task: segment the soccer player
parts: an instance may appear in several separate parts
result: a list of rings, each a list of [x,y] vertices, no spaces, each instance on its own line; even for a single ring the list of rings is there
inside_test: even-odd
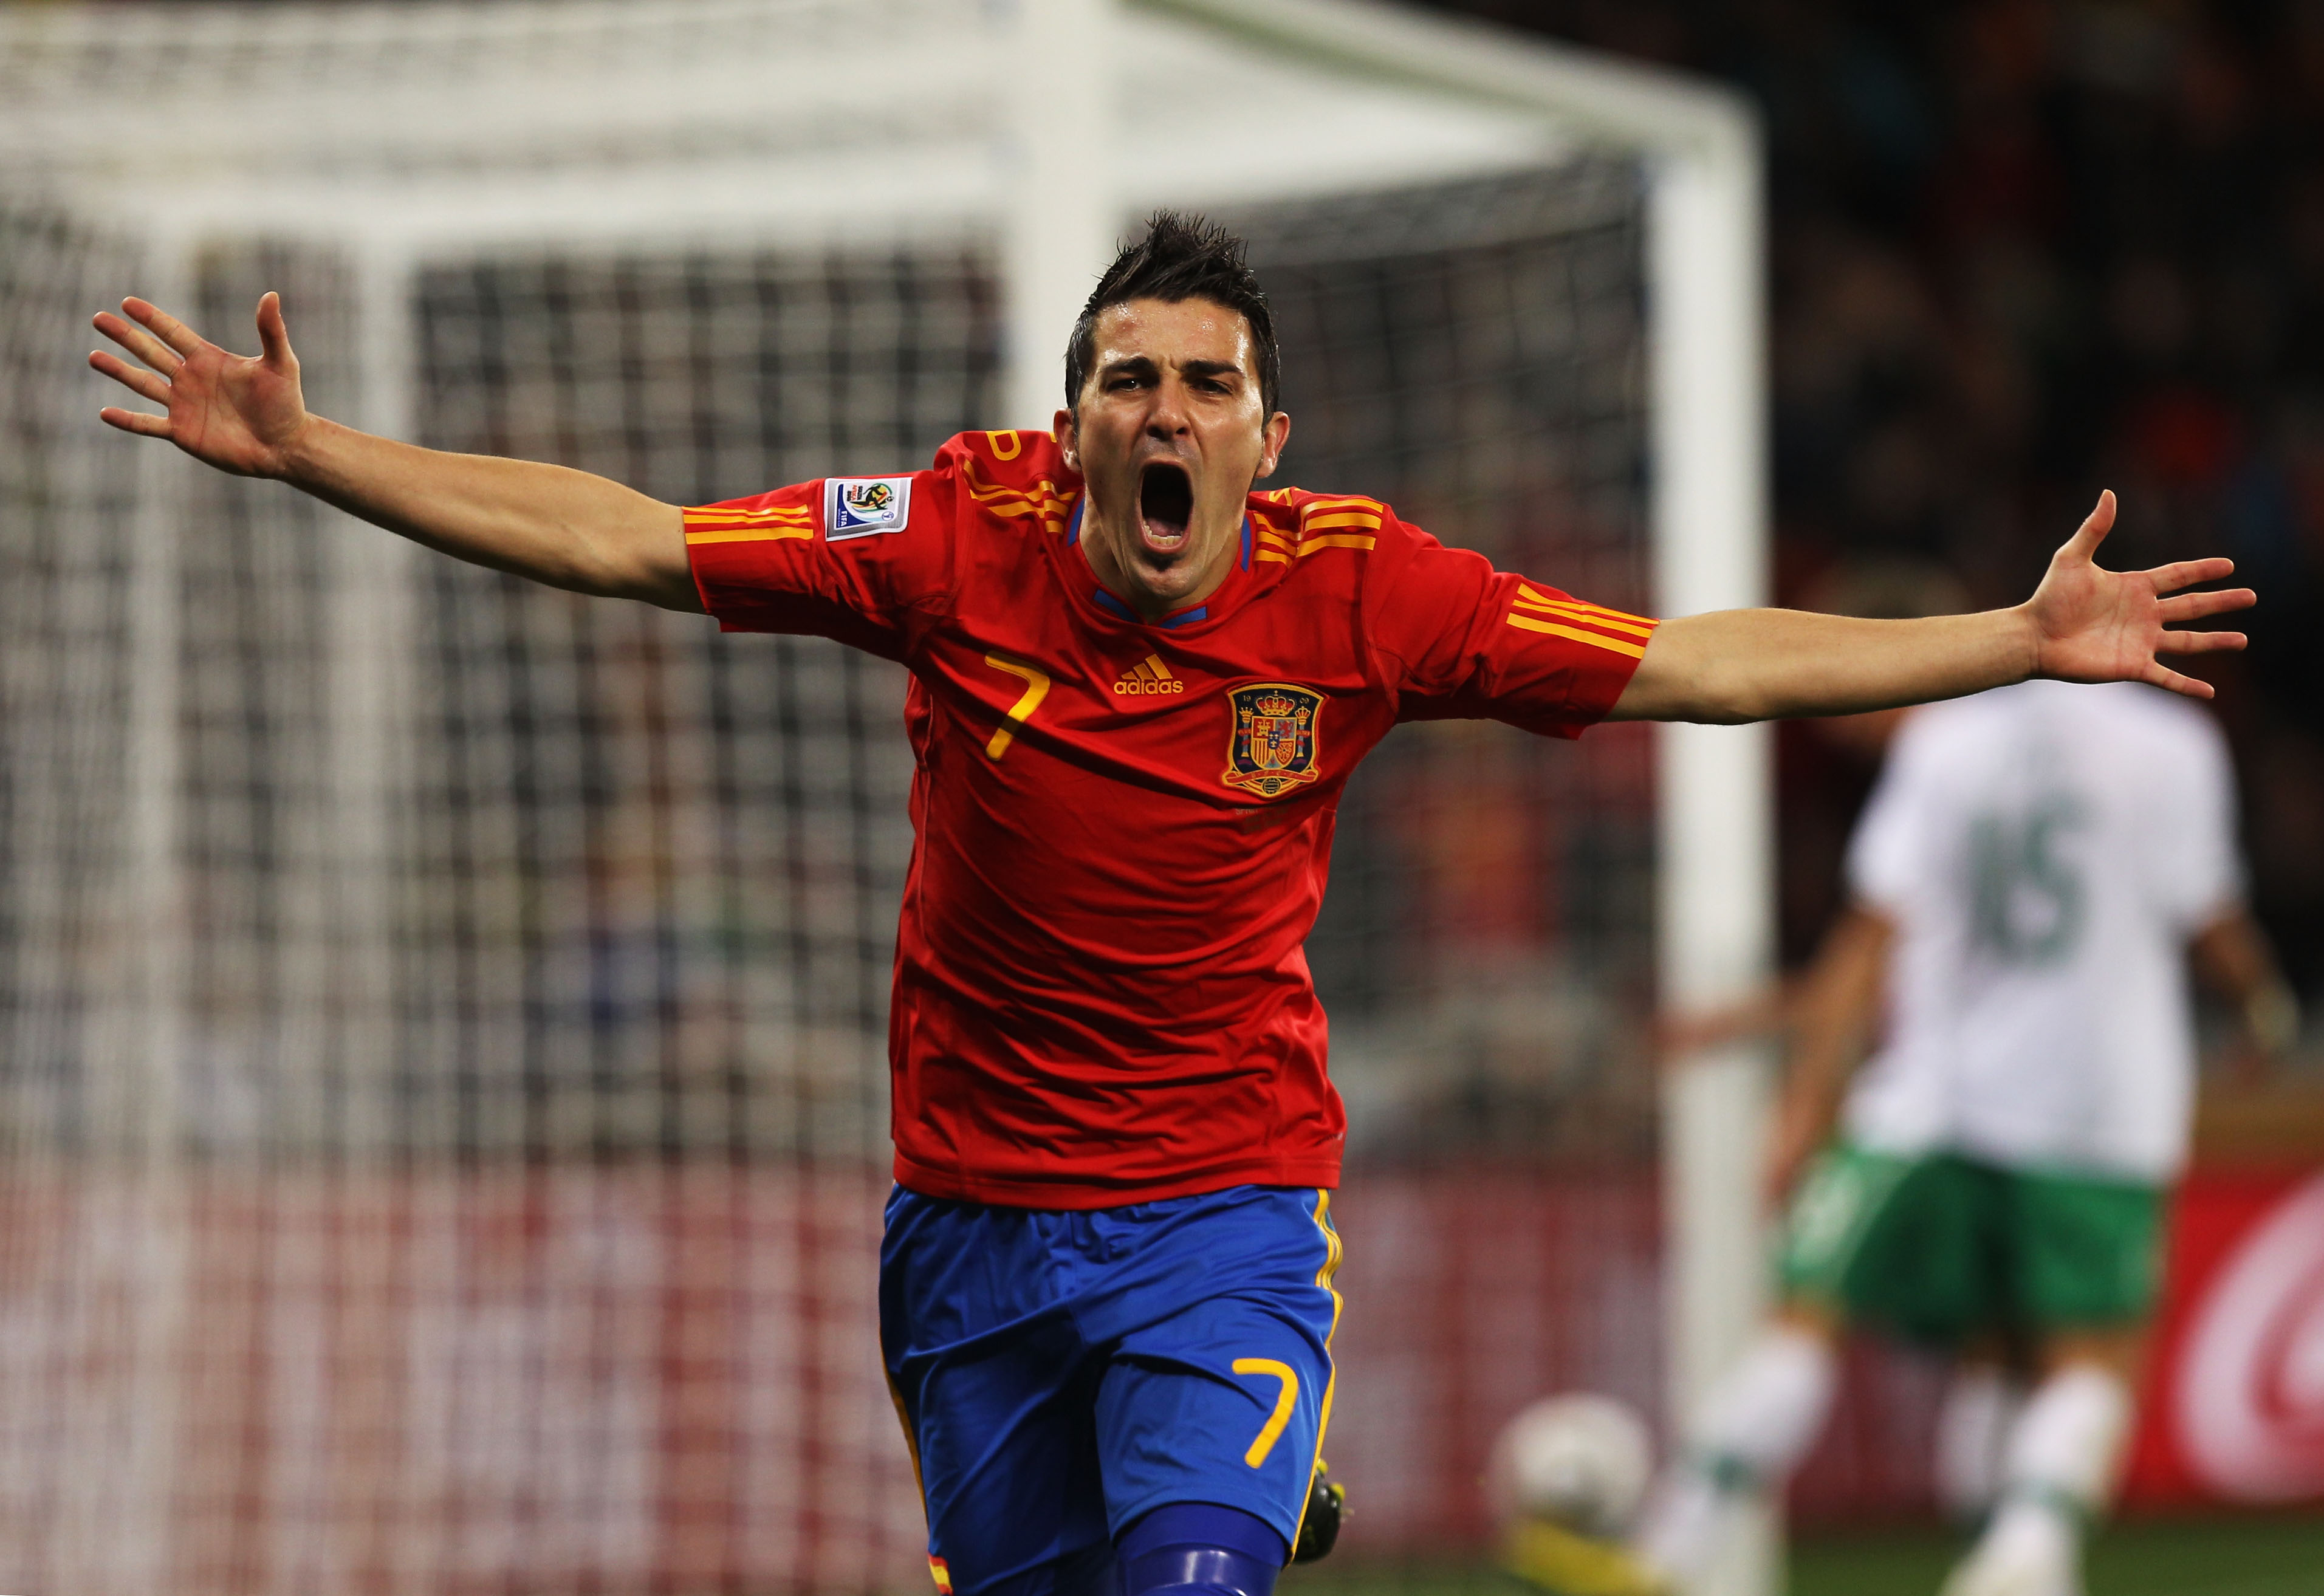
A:
[[[1686,1589],[1716,1555],[1734,1503],[1785,1478],[1804,1456],[1831,1406],[1840,1334],[1859,1323],[1968,1355],[1941,1416],[1936,1474],[1947,1504],[1967,1518],[1992,1509],[1984,1532],[1945,1588],[1949,1596],[2069,1596],[2079,1591],[2081,1527],[2108,1502],[2159,1282],[2163,1198],[2187,1152],[2196,1062],[2189,964],[2232,1000],[2251,1043],[2273,1052],[2297,1033],[2297,1007],[2240,899],[2231,771],[2217,726],[2192,706],[2135,684],[2080,687],[2031,681],[1908,714],[1849,853],[1850,901],[1801,986],[1769,1184],[1794,1195],[1782,1262],[1786,1303],[1778,1321],[1694,1416],[1688,1453],[1661,1490],[1639,1547],[1662,1581]],[[2034,1381],[2021,1405],[2011,1362]]]
[[[445,455],[359,433],[307,412],[278,300],[261,300],[257,357],[231,356],[143,300],[96,325],[144,365],[99,352],[96,366],[167,411],[103,416],[229,471],[278,478],[443,552],[576,591],[709,613],[726,628],[825,634],[907,666],[917,841],[902,907],[890,1027],[896,1179],[881,1262],[884,1360],[919,1470],[936,1586],[958,1596],[1109,1589],[1268,1591],[1319,1490],[1341,1248],[1329,1220],[1344,1121],[1324,1068],[1325,1028],[1301,949],[1322,898],[1335,806],[1356,761],[1399,721],[1472,715],[1569,737],[1607,715],[1734,722],[1941,698],[2029,677],[2144,679],[2200,694],[2155,656],[2241,646],[2240,635],[2169,629],[2251,603],[2248,591],[2179,593],[2231,570],[2218,558],[2119,575],[2092,562],[2113,512],[2106,497],[2024,604],[1988,613],[1893,624],[1761,609],[1654,622],[1605,609],[1442,545],[1375,499],[1255,489],[1287,438],[1268,309],[1236,240],[1163,214],[1104,272],[1073,334],[1053,430],[964,433],[915,473],[809,482],[687,510],[582,473],[522,461]]]

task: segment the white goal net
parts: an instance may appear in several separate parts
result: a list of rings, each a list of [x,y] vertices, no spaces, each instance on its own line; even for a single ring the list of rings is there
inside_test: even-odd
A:
[[[277,485],[225,479],[100,427],[87,317],[134,291],[237,347],[261,291],[282,291],[314,410],[443,447],[562,461],[690,503],[826,474],[912,469],[954,431],[1011,422],[1007,232],[1018,150],[992,88],[1026,48],[1006,12],[961,0],[515,4],[0,10],[0,1590],[79,1593],[923,1589],[921,1516],[877,1358],[873,1274],[886,1172],[885,1002],[909,831],[899,670],[820,641],[721,635],[701,620],[555,593],[412,549]],[[1399,732],[1350,789],[1324,918],[1310,945],[1352,1120],[1341,1391],[1328,1453],[1359,1503],[1342,1556],[1476,1558],[1490,1529],[1474,1478],[1491,1431],[1528,1398],[1584,1385],[1657,1408],[1663,1379],[1656,1090],[1645,1052],[1657,977],[1657,808],[1650,739],[1634,726],[1552,747],[1499,727],[1435,724]],[[1133,86],[1191,75],[1217,124],[1173,172],[1130,171],[1114,208],[1191,203],[1246,235],[1279,318],[1293,441],[1280,481],[1380,496],[1442,538],[1623,609],[1653,604],[1649,166],[1640,152],[1279,52],[1171,14],[1124,13],[1109,49]]]

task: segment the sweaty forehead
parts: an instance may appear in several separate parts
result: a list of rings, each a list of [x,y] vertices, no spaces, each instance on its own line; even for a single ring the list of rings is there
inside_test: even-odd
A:
[[[1125,360],[1147,359],[1167,367],[1194,361],[1231,364],[1248,374],[1252,370],[1251,338],[1248,324],[1240,313],[1201,298],[1173,301],[1142,298],[1110,307],[1101,312],[1093,329],[1096,369]]]

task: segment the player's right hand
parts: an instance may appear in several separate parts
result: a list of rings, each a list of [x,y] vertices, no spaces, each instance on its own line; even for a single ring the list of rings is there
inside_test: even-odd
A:
[[[256,357],[235,356],[202,338],[184,324],[147,301],[132,297],[122,301],[124,318],[103,311],[92,319],[96,328],[144,364],[141,368],[106,350],[94,351],[88,358],[92,367],[165,410],[161,416],[110,406],[99,411],[102,420],[121,430],[169,440],[208,465],[237,475],[279,478],[289,475],[293,447],[311,420],[300,390],[298,362],[290,344],[278,295],[270,291],[259,302],[255,319],[263,352]]]

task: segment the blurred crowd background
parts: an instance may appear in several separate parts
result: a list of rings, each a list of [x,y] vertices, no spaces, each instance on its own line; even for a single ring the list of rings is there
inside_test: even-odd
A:
[[[2226,551],[2261,594],[2249,654],[2205,666],[2238,759],[2255,905],[2313,1012],[2324,998],[2324,5],[2316,0],[1436,0],[1444,8],[1719,78],[1743,88],[1763,111],[1768,152],[1776,585],[1780,603],[1812,604],[1840,569],[1887,558],[1939,562],[1982,604],[2015,602],[2105,485],[2123,501],[2109,563],[2125,566]],[[1840,850],[1874,769],[1829,739],[1792,725],[1782,741],[1783,935],[1788,963],[1803,958],[1835,906]]]

